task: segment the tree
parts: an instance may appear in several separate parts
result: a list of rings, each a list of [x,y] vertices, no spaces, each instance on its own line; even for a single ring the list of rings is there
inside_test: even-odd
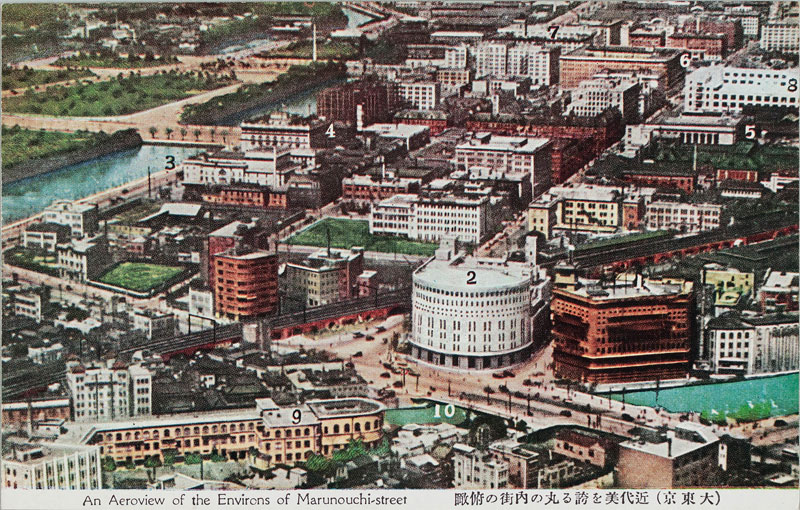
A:
[[[151,482],[155,480],[156,468],[161,467],[162,463],[160,457],[157,455],[151,455],[153,456],[148,456],[145,460],[144,466],[152,471],[148,472],[148,478],[149,478]]]
[[[195,129],[193,132],[193,134],[195,138],[196,142],[197,141],[199,140],[200,133],[201,135],[201,130],[199,129]]]
[[[151,126],[148,131],[153,139],[158,131],[158,128],[154,126]]]
[[[490,395],[495,393],[495,390],[489,386],[487,385],[484,389],[483,391],[486,393],[487,397],[487,404],[490,404]]]
[[[169,140],[174,130],[172,128],[168,127],[165,130],[166,136],[167,134],[167,139]]]
[[[213,127],[209,130],[212,142],[214,141],[216,133],[216,128]]]
[[[112,472],[116,470],[116,463],[113,458],[114,457],[109,456],[105,456],[107,457],[104,457],[102,463],[102,467],[103,471],[110,472]]]
[[[223,143],[227,143],[227,136],[231,135],[230,134],[230,133],[227,129],[223,129],[220,134],[223,138]]]
[[[181,129],[180,127],[180,133],[182,140],[185,140],[185,138],[188,132],[187,129],[182,127]]]

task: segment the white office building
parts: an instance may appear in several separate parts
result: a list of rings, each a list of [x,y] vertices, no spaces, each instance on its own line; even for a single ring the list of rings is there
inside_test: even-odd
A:
[[[706,331],[709,348],[709,359],[712,371],[720,373],[758,374],[790,371],[800,369],[800,341],[798,335],[798,313],[779,315],[745,316],[740,318],[728,317],[720,317],[711,320],[706,327]]]
[[[462,443],[458,443],[453,446],[453,474],[455,487],[461,489],[499,489],[508,487],[509,470],[508,463],[495,459],[492,455]]]
[[[290,149],[278,148],[273,146],[262,150],[252,150],[247,152],[219,151],[212,154],[203,153],[191,158],[186,159],[182,164],[185,184],[221,185],[246,183],[274,187],[282,187],[286,185],[289,179],[300,167],[292,162]]]
[[[647,230],[675,230],[688,233],[695,233],[719,228],[722,206],[718,204],[704,203],[686,203],[663,201],[654,201],[646,205],[645,223]]]
[[[44,208],[42,221],[45,223],[51,223],[69,226],[73,237],[80,238],[87,235],[93,235],[96,231],[98,227],[98,217],[97,208],[93,205],[63,200],[53,202],[50,206]]]
[[[572,101],[568,106],[565,114],[570,115],[594,117],[610,108],[615,108],[619,111],[626,122],[634,122],[639,116],[639,109],[641,85],[634,80],[598,78],[582,81],[578,87],[572,91]]]
[[[686,77],[684,89],[684,112],[727,112],[740,113],[745,106],[780,107],[797,107],[800,72],[797,68],[784,70],[739,68],[715,66],[697,69]]]
[[[763,50],[768,51],[775,51],[791,53],[796,53],[800,48],[800,26],[796,19],[793,21],[769,21],[761,27],[761,32],[760,45]]]
[[[69,363],[66,377],[73,408],[73,417],[75,421],[105,421],[122,419],[133,416],[150,415],[152,411],[152,401],[151,394],[152,378],[149,370],[136,365],[128,366],[118,361],[109,367],[97,366],[84,367],[76,362]]]
[[[548,86],[554,84],[558,81],[558,63],[560,52],[560,48],[546,48],[536,44],[523,42],[517,43],[511,43],[503,41],[494,41],[479,43],[474,49],[475,57],[476,77],[490,76],[497,77],[530,77],[532,86]]]
[[[397,82],[397,90],[401,101],[406,102],[412,109],[421,110],[433,110],[438,106],[441,99],[441,86],[440,82],[421,80],[406,80]]]
[[[24,443],[8,443],[8,453],[3,456],[2,469],[3,476],[2,487],[9,489],[58,489],[85,490],[102,488],[100,446],[83,445]]]
[[[443,240],[435,255],[413,273],[411,356],[422,361],[446,368],[466,370],[497,369],[525,361],[530,355],[535,340],[543,340],[545,333],[540,327],[545,318],[549,296],[549,280],[536,264],[536,237],[528,237],[523,261],[513,261],[506,258],[477,258],[457,250],[456,242],[451,238]]]

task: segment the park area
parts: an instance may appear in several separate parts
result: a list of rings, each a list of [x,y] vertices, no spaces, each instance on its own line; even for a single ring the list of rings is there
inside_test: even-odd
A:
[[[74,80],[89,77],[94,75],[91,71],[84,69],[40,70],[42,69],[19,68],[8,66],[3,66],[2,73],[2,90],[11,90],[32,87],[53,83]]]
[[[287,244],[323,247],[327,246],[327,231],[330,230],[331,247],[347,249],[358,245],[368,251],[414,255],[432,256],[437,248],[437,244],[413,241],[398,237],[372,235],[369,231],[369,222],[364,220],[355,220],[340,218],[326,218],[315,223],[304,230],[293,235],[286,240]]]
[[[56,255],[52,253],[47,253],[43,251],[26,248],[20,246],[5,251],[4,254],[5,263],[9,265],[18,267],[54,276],[58,276],[58,268]]]
[[[99,278],[99,282],[139,292],[143,292],[158,287],[183,272],[185,268],[178,266],[169,266],[146,263],[134,262],[123,262],[109,270]]]
[[[4,170],[23,162],[52,156],[100,144],[108,140],[108,135],[104,133],[76,132],[72,133],[26,129],[16,126],[9,128],[2,126],[2,159]]]
[[[149,76],[142,76],[131,72],[126,76],[121,75],[115,79],[95,83],[70,86],[54,85],[44,91],[36,93],[29,91],[20,96],[3,98],[2,103],[3,110],[7,112],[40,114],[55,116],[117,116],[142,111],[208,91],[232,84],[233,80],[227,76],[220,76],[207,73],[183,73],[171,72]]]
[[[179,63],[177,57],[171,56],[159,57],[155,57],[151,54],[147,54],[143,56],[131,54],[127,57],[119,56],[109,51],[107,52],[83,53],[66,57],[59,58],[53,65],[58,66],[88,68],[99,68],[132,69],[161,66]]]
[[[721,383],[702,384],[672,388],[662,389],[657,392],[653,390],[625,392],[624,401],[629,404],[652,407],[661,407],[669,411],[678,413],[691,412],[700,413],[701,417],[711,422],[724,423],[726,417],[741,421],[754,421],[773,416],[782,416],[798,413],[798,373]],[[620,401],[624,399],[622,393],[617,392],[607,395],[612,399]]]
[[[357,48],[350,43],[338,41],[326,41],[318,44],[317,51],[317,57],[322,60],[331,59],[346,59],[355,58],[358,53]],[[289,47],[273,50],[265,55],[269,58],[275,57],[292,58],[312,58],[313,49],[311,40],[303,40],[292,43]]]

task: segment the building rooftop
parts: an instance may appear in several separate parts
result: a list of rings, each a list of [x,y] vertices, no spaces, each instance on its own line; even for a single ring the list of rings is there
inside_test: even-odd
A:
[[[459,291],[467,290],[472,291],[509,289],[529,284],[532,276],[532,266],[526,263],[514,262],[507,262],[503,263],[501,259],[481,259],[468,255],[462,252],[449,259],[443,259],[438,256],[431,259],[425,264],[416,270],[413,275],[414,282],[418,285],[428,285],[440,289]],[[475,277],[469,278],[476,283],[466,286],[466,280],[473,272]]]
[[[707,430],[686,429],[683,433],[676,431],[675,436],[666,437],[657,442],[649,441],[643,439],[637,440],[631,440],[620,443],[620,447],[626,448],[639,451],[664,458],[675,458],[682,457],[719,440],[717,436]],[[681,438],[679,434],[685,437],[692,437],[692,440]],[[697,424],[689,424],[695,425],[704,426]]]
[[[399,123],[395,124],[380,123],[378,124],[373,124],[364,128],[364,132],[372,133],[383,137],[400,138],[409,138],[429,131],[429,127],[425,126]]]
[[[479,133],[466,143],[460,144],[456,146],[456,150],[473,150],[477,149],[481,150],[510,151],[520,153],[534,153],[545,147],[551,141],[546,138],[536,138],[505,136],[497,135],[486,133]]]
[[[377,401],[364,398],[350,397],[351,398],[324,400],[318,400],[306,402],[308,406],[320,419],[331,418],[337,418],[351,416],[357,416],[365,414],[372,414],[386,410],[384,405]]]
[[[573,291],[564,291],[574,295],[588,298],[595,301],[620,300],[645,297],[660,296],[679,295],[684,293],[684,289],[680,285],[664,284],[659,284],[651,282],[642,282],[638,285],[623,282],[612,286],[607,285],[601,286],[594,281],[579,279],[583,286]]]

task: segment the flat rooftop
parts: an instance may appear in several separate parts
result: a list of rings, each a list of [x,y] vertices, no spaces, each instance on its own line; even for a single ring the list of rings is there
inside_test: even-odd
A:
[[[350,416],[358,416],[380,412],[386,409],[384,405],[377,401],[364,398],[351,397],[353,398],[308,401],[307,405],[319,419],[334,418],[338,418]]]
[[[510,289],[529,284],[531,277],[532,267],[526,263],[510,262],[502,264],[499,259],[495,259],[497,264],[482,263],[475,257],[461,254],[448,260],[434,258],[414,272],[413,277],[415,285],[428,285],[438,289],[473,292],[477,291]],[[475,272],[474,284],[465,285],[467,278],[472,276],[469,272]]]

